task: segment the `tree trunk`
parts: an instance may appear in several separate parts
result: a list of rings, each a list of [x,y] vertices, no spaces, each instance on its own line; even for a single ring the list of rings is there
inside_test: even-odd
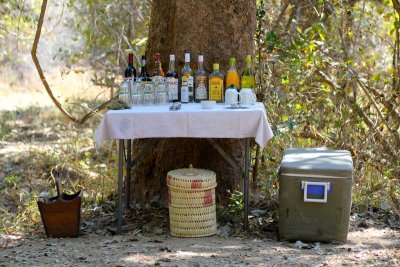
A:
[[[213,63],[220,63],[220,69],[225,72],[228,67],[230,56],[237,57],[237,65],[239,73],[243,71],[245,55],[253,52],[253,38],[256,22],[256,1],[240,0],[200,0],[193,1],[177,0],[166,1],[158,0],[153,0],[150,27],[147,48],[147,54],[150,69],[152,70],[155,52],[161,52],[164,70],[168,69],[169,54],[176,54],[177,69],[179,73],[184,63],[184,52],[187,48],[191,53],[191,66],[193,70],[197,70],[197,54],[203,53],[205,62],[204,67],[209,74]],[[155,139],[137,140],[133,142],[133,153],[137,155],[144,151],[148,151],[145,156],[133,163],[133,185],[131,190],[135,202],[150,201],[156,201],[167,204],[165,179],[168,171],[179,168],[188,167],[190,163],[196,168],[205,168],[215,171],[217,175],[217,202],[225,204],[228,196],[227,190],[233,191],[242,188],[242,179],[206,140],[191,138],[171,138],[167,139]],[[242,167],[244,163],[244,140],[232,139],[216,139],[217,143]]]

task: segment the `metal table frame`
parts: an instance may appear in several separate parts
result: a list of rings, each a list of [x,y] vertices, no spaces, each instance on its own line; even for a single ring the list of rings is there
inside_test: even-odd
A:
[[[123,189],[123,171],[125,159],[124,155],[126,155],[126,162],[125,169],[126,167],[125,186],[125,200],[126,208],[130,208],[130,188],[131,176],[132,162],[137,161],[135,160],[143,155],[137,155],[132,161],[132,156],[131,149],[132,143],[130,139],[125,140],[120,138],[118,141],[118,188],[117,211],[117,233],[121,235],[122,229]],[[245,146],[245,162],[244,171],[218,144],[214,139],[207,138],[208,141],[218,152],[235,170],[240,173],[243,178],[244,186],[243,185],[244,209],[244,215],[243,222],[244,230],[248,232],[248,216],[249,194],[249,175],[251,156],[250,142],[251,138],[244,138]]]

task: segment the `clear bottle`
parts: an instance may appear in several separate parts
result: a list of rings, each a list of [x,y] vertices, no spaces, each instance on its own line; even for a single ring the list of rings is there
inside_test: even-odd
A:
[[[170,57],[169,68],[166,74],[166,84],[169,97],[169,102],[177,102],[179,98],[178,89],[178,74],[175,70],[175,55],[171,54]]]
[[[251,66],[252,60],[250,55],[247,55],[246,58],[246,66],[243,72],[242,76],[241,85],[242,83],[241,88],[249,88],[253,90],[254,92],[255,86],[255,76]]]
[[[203,100],[207,100],[208,96],[207,95],[207,75],[203,67],[204,58],[203,55],[199,55],[198,58],[198,68],[195,74],[195,102],[199,103]]]
[[[240,82],[238,73],[235,66],[236,60],[235,58],[231,57],[230,60],[230,67],[226,75],[226,81],[225,86],[227,87],[231,87],[229,86],[233,85],[237,88],[239,88],[239,82]]]
[[[224,101],[223,97],[224,97],[224,90],[223,78],[224,78],[223,74],[219,72],[219,64],[214,62],[213,67],[213,71],[209,76],[209,100],[214,100],[218,102],[218,103],[222,103]]]
[[[190,66],[190,54],[189,52],[185,52],[185,64],[182,70],[182,74],[181,75],[182,79],[181,88],[181,102],[184,103],[190,103],[194,102],[194,83],[193,74],[192,70]],[[183,78],[186,77],[185,79]]]

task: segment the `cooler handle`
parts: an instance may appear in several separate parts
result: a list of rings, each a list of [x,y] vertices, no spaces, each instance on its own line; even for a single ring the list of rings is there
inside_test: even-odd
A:
[[[310,202],[323,203],[327,203],[327,199],[328,191],[330,191],[331,182],[322,182],[306,181],[302,181],[302,187],[304,194],[304,202]],[[324,196],[322,199],[310,198],[308,196],[308,186],[318,186],[323,187]]]

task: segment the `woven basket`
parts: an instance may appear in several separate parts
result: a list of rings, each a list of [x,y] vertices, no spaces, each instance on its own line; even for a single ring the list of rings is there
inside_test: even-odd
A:
[[[214,235],[217,229],[216,222],[215,194],[216,180],[216,176],[214,172],[209,170],[188,168],[189,169],[181,169],[170,171],[167,176],[168,193],[169,201],[169,205],[170,227],[171,235],[181,237],[200,237]]]

